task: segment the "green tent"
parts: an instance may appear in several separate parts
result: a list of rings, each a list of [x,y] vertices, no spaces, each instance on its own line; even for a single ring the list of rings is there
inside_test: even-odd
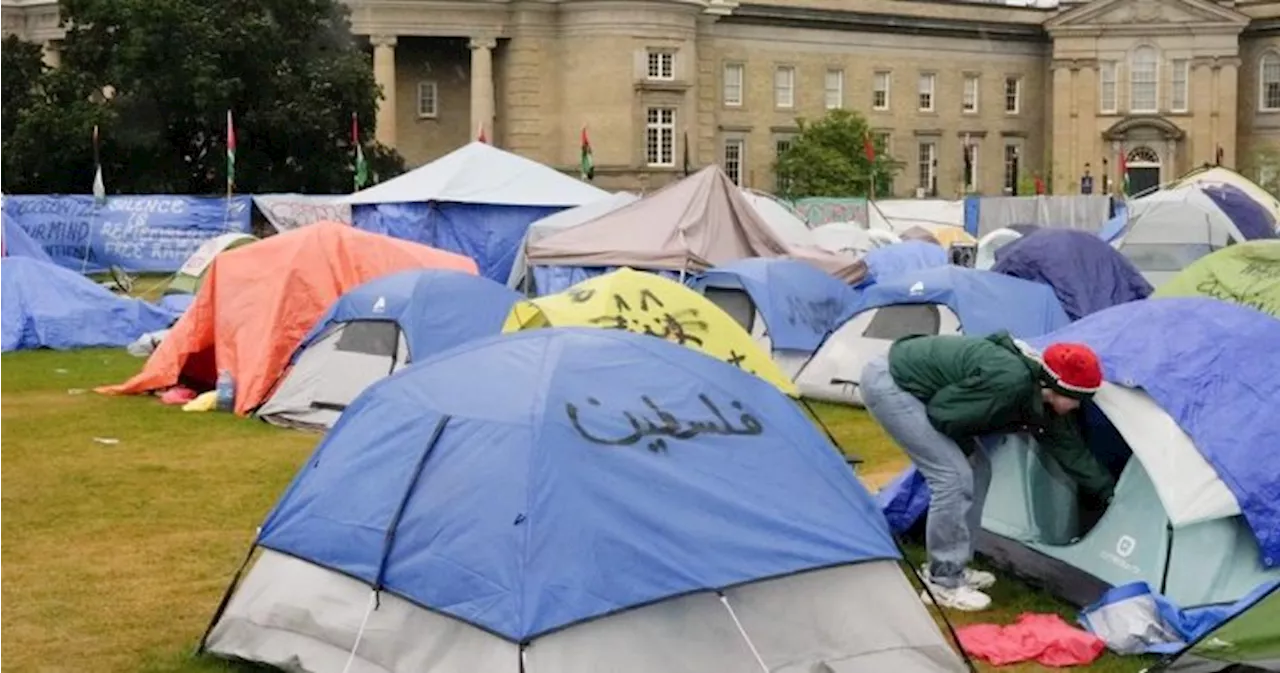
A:
[[[211,266],[215,257],[224,252],[260,240],[251,235],[240,233],[228,233],[205,241],[185,262],[166,287],[164,294],[195,294],[199,288],[206,273]]]
[[[1206,634],[1159,669],[1173,673],[1249,673],[1280,670],[1280,585],[1276,585],[1251,606]]]
[[[1206,296],[1252,307],[1280,318],[1280,240],[1257,240],[1251,242],[1235,244],[1219,250],[1196,261],[1156,290],[1152,297]]]

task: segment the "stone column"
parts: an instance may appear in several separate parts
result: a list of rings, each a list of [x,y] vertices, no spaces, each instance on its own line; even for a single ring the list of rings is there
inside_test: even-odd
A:
[[[1052,64],[1052,92],[1053,107],[1050,122],[1052,126],[1052,145],[1045,149],[1050,153],[1052,165],[1046,167],[1053,178],[1054,193],[1071,193],[1064,190],[1063,184],[1069,182],[1074,127],[1073,109],[1074,105],[1073,85],[1073,75],[1074,61],[1055,58]],[[1045,175],[1041,166],[1033,165],[1024,158],[1021,162],[1020,170],[1025,170],[1029,175],[1039,171],[1045,180],[1049,181],[1049,175]]]
[[[58,68],[61,63],[61,53],[60,46],[57,41],[50,40],[43,43],[42,48],[43,63],[50,68]]]
[[[375,80],[382,91],[382,97],[377,110],[375,136],[378,142],[389,147],[395,147],[397,132],[396,74],[395,53],[397,38],[392,35],[375,35],[370,38],[373,48],[373,64]]]
[[[471,95],[471,138],[476,139],[482,127],[487,140],[492,144],[495,140],[494,123],[495,98],[493,72],[493,50],[496,46],[496,39],[489,37],[477,37],[471,39],[468,45],[471,51],[470,91]]]
[[[1238,58],[1219,59],[1220,70],[1218,95],[1214,98],[1219,101],[1218,120],[1216,141],[1223,149],[1223,166],[1239,168],[1239,157],[1237,153],[1237,120],[1239,81],[1238,71],[1242,61]]]

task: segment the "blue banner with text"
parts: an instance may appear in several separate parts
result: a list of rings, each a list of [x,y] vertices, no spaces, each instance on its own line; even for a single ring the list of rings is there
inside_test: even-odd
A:
[[[252,204],[251,196],[235,196],[231,198],[164,195],[112,196],[101,206],[89,195],[6,196],[2,210],[46,250],[55,263],[78,272],[94,274],[115,266],[129,272],[174,273],[204,241],[228,232],[249,232]]]

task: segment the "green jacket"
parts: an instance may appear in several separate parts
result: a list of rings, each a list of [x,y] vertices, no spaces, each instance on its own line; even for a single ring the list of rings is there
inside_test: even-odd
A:
[[[1042,396],[1044,373],[1040,363],[1024,355],[1007,332],[999,332],[985,338],[958,336],[919,336],[900,339],[891,346],[888,358],[890,374],[899,387],[924,402],[932,425],[963,447],[971,446],[973,439],[981,435],[1014,432],[1028,432],[1035,435],[1040,446],[1089,494],[1105,499],[1110,497],[1114,482],[1110,474],[1096,459],[1082,436],[1078,414],[1059,416],[1046,406]]]

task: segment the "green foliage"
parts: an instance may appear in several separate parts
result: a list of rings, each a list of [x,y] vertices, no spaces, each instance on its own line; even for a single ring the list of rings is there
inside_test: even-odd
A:
[[[193,0],[64,0],[61,4],[67,35],[63,42],[61,67],[40,75],[32,99],[12,101],[5,82],[4,117],[18,119],[12,131],[6,126],[4,140],[4,190],[17,193],[87,192],[92,179],[92,125],[101,125],[101,155],[108,192],[215,194],[225,189],[226,112],[234,112],[237,139],[236,191],[241,193],[293,191],[315,193],[350,192],[355,151],[350,140],[351,113],[359,114],[366,157],[375,180],[401,173],[404,161],[393,151],[371,143],[378,93],[369,58],[351,38],[346,9],[336,0],[227,0],[216,4]]]
[[[891,192],[893,176],[902,167],[888,155],[883,139],[874,137],[875,161],[868,160],[865,151],[865,142],[870,130],[864,117],[856,112],[838,109],[828,112],[824,118],[811,123],[803,119],[797,119],[800,130],[788,149],[779,156],[774,166],[784,197],[790,199],[813,197],[847,197],[868,196],[874,175],[877,196],[886,196]]]

